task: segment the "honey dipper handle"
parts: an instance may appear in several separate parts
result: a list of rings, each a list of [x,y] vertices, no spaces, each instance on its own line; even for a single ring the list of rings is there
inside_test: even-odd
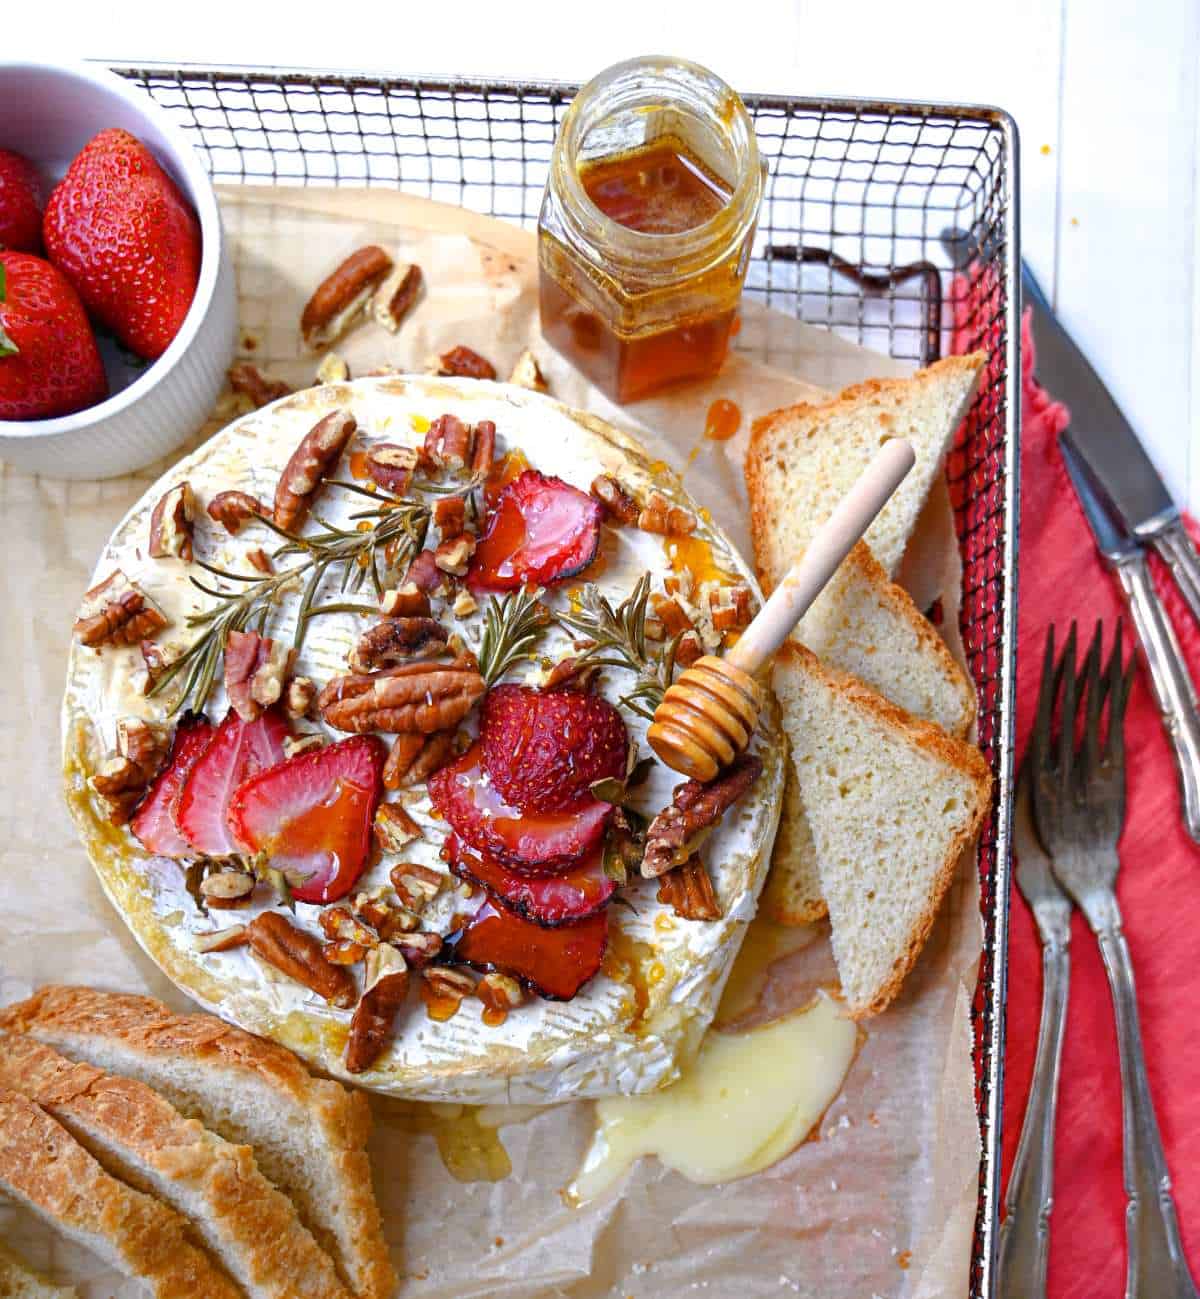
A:
[[[735,666],[753,675],[774,655],[913,466],[916,460],[911,444],[905,439],[888,439],[784,578],[726,657]]]

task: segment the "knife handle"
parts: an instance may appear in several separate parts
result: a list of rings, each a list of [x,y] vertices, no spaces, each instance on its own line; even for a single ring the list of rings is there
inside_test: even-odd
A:
[[[1181,519],[1178,519],[1166,529],[1151,538],[1151,543],[1167,564],[1194,617],[1200,623],[1200,556]]]
[[[1196,696],[1175,633],[1155,591],[1145,555],[1139,550],[1114,561],[1114,567],[1129,603],[1134,623],[1143,647],[1156,700],[1176,755],[1185,826],[1191,838],[1200,844],[1200,717],[1197,713]]]

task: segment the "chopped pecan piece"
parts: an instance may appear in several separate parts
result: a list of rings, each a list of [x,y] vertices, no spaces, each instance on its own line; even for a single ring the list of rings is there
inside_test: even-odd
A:
[[[325,385],[346,382],[350,379],[350,371],[349,366],[345,359],[337,353],[329,352],[321,361],[315,373],[315,380],[318,385]]]
[[[471,457],[471,470],[474,475],[484,475],[490,468],[494,459],[496,435],[496,426],[492,420],[482,420],[474,428],[474,447]]]
[[[608,516],[618,522],[631,525],[637,523],[640,511],[636,502],[613,475],[601,474],[592,481],[590,491],[593,498],[599,501]]]
[[[345,1059],[347,1071],[354,1074],[362,1073],[376,1062],[393,1039],[396,1018],[407,997],[409,975],[405,959],[398,949],[388,944],[384,944],[368,952],[364,991],[352,1018]]]
[[[452,539],[441,541],[434,552],[436,566],[444,572],[456,577],[460,577],[466,574],[477,543],[473,534],[463,533]]]
[[[420,827],[400,803],[381,803],[376,812],[374,825],[377,841],[381,850],[390,853],[399,852],[414,839],[421,837]]]
[[[411,968],[417,970],[422,970],[440,955],[443,945],[443,940],[439,934],[431,932],[416,932],[399,936],[395,942]]]
[[[407,572],[405,585],[412,585],[422,592],[431,595],[438,595],[445,591],[447,584],[446,575],[438,568],[434,550],[426,549],[417,554],[412,561]]]
[[[296,676],[289,680],[283,694],[283,706],[285,714],[290,720],[298,720],[308,717],[311,712],[317,696],[317,687],[311,679],[305,676]]]
[[[520,354],[509,376],[508,383],[542,393],[548,392],[549,386],[541,370],[535,355],[530,349],[525,349]]]
[[[406,788],[423,783],[454,756],[454,731],[448,730],[427,735],[415,733],[396,735],[383,770],[383,784],[387,789]]]
[[[148,783],[136,763],[121,755],[113,755],[103,761],[100,767],[89,779],[88,784],[99,795],[107,810],[108,821],[115,825],[123,825],[127,823],[144,794]]]
[[[333,1005],[347,1009],[355,1004],[357,990],[353,977],[346,969],[330,962],[325,958],[320,941],[310,934],[296,927],[278,912],[263,912],[247,925],[247,938],[252,951],[261,959],[283,974],[306,986]]]
[[[673,536],[688,535],[694,531],[698,522],[696,515],[689,510],[673,504],[661,492],[653,491],[638,515],[637,525],[640,529],[660,535]]]
[[[151,640],[143,640],[139,647],[145,668],[146,676],[143,693],[149,694],[165,671],[170,666],[171,660],[166,651]]]
[[[373,302],[373,311],[376,321],[395,334],[417,299],[422,286],[423,276],[419,266],[412,263],[399,263],[375,291]]]
[[[379,888],[357,893],[352,902],[353,911],[359,920],[372,928],[382,941],[398,941],[400,936],[414,932],[419,928],[420,922],[417,914],[402,906],[394,905],[386,898],[387,889]]]
[[[248,904],[255,887],[255,880],[253,876],[243,871],[221,871],[207,875],[200,885],[200,893],[209,907],[216,909],[232,909]]]
[[[354,416],[347,411],[335,410],[322,418],[299,443],[282,472],[276,489],[273,514],[276,525],[286,531],[293,531],[303,521],[325,477],[335,465],[357,427]]]
[[[224,656],[225,687],[231,704],[241,718],[248,722],[256,720],[262,712],[280,699],[295,655],[295,650],[281,642],[262,637],[255,632],[231,631],[228,638]]]
[[[153,636],[169,625],[168,619],[154,602],[118,568],[106,579],[85,593],[73,630],[84,646],[91,647],[110,645],[132,646]]]
[[[148,552],[152,558],[174,557],[191,562],[194,556],[193,543],[195,512],[195,497],[189,482],[185,481],[169,489],[159,500],[152,511],[149,530]]]
[[[544,691],[560,690],[591,691],[594,687],[596,678],[600,671],[600,666],[594,662],[574,656],[567,656],[552,667],[541,686]]]
[[[693,623],[685,610],[676,598],[654,593],[651,597],[651,604],[658,619],[661,623],[668,638],[693,629]]]
[[[117,727],[117,751],[120,756],[127,758],[135,764],[147,785],[153,780],[165,762],[170,747],[168,739],[162,731],[138,718],[127,717],[119,720]]]
[[[425,436],[424,449],[425,457],[435,467],[459,470],[465,467],[472,458],[473,438],[473,429],[453,414],[444,414],[434,420]]]
[[[363,961],[370,949],[347,940],[339,940],[325,945],[323,950],[325,959],[336,965],[343,966],[351,966]]]
[[[442,965],[433,965],[421,971],[422,975],[422,994],[431,1017],[440,1021],[451,1018],[459,1009],[463,1000],[473,994],[475,986],[475,978],[463,969]]]
[[[451,495],[440,497],[434,508],[434,521],[438,527],[440,536],[443,541],[454,539],[463,533],[466,527],[466,502],[463,496]]]
[[[744,629],[752,620],[752,594],[748,586],[742,585],[731,586],[715,583],[707,588],[707,598],[714,630],[721,632]]]
[[[365,949],[376,946],[380,936],[354,915],[347,906],[335,906],[324,909],[318,917],[318,922],[324,935],[332,943],[349,943]]]
[[[344,334],[364,311],[376,289],[392,269],[393,261],[383,249],[373,244],[353,252],[320,284],[304,308],[300,324],[302,340],[310,351],[319,352]]]
[[[455,616],[459,618],[466,618],[478,612],[479,606],[473,595],[464,586],[456,595],[451,607]]]
[[[485,1008],[495,1013],[506,1013],[523,1005],[528,999],[528,994],[522,985],[515,979],[510,976],[494,971],[484,975],[475,988],[475,995],[484,1004]]]
[[[676,916],[683,919],[711,921],[720,919],[722,914],[710,876],[699,854],[693,853],[683,864],[670,870],[660,878],[657,900],[672,907]]]
[[[442,873],[417,863],[400,863],[391,869],[390,878],[392,885],[403,904],[412,911],[419,911],[436,898],[447,879]]]
[[[689,667],[705,654],[705,650],[699,635],[695,630],[688,630],[681,636],[676,647],[675,664],[682,668]]]
[[[409,491],[418,462],[418,453],[415,448],[395,443],[380,443],[368,448],[364,460],[364,468],[369,478],[378,486],[398,497],[405,496]]]
[[[213,497],[206,508],[210,517],[232,535],[237,535],[246,523],[256,518],[266,517],[270,515],[268,507],[254,497],[242,491],[231,490],[219,493]]]
[[[248,941],[247,927],[243,925],[235,925],[227,928],[204,933],[197,936],[194,945],[196,951],[205,954],[223,952],[247,945]]]
[[[655,817],[648,828],[641,870],[644,877],[654,878],[686,862],[720,821],[727,809],[740,798],[762,773],[762,762],[756,755],[742,754],[712,782],[690,780],[678,785],[673,792],[672,803]]]
[[[264,574],[270,574],[274,571],[273,562],[265,550],[260,547],[249,550],[246,555],[247,560],[255,569]]]
[[[381,622],[369,628],[361,634],[351,654],[349,661],[352,670],[359,673],[368,673],[378,668],[417,658],[434,656],[443,652],[447,646],[448,633],[442,625],[431,617],[394,617]]]
[[[329,682],[318,696],[318,708],[323,719],[337,730],[360,733],[376,730],[396,734],[415,732],[427,734],[457,726],[487,689],[478,670],[462,661],[441,664],[418,661],[372,674],[342,676]]]
[[[458,345],[437,357],[432,371],[439,376],[448,376],[470,377],[475,379],[494,380],[498,375],[493,365],[478,353],[464,345]]]
[[[249,399],[254,408],[260,408],[288,395],[293,391],[290,385],[279,379],[263,374],[255,364],[245,361],[239,361],[229,368],[228,375],[230,386],[233,392]]]
[[[380,601],[380,610],[386,617],[428,617],[431,612],[431,603],[427,594],[419,588],[415,582],[407,581],[398,588],[384,591]]]
[[[283,741],[284,757],[289,758],[324,747],[325,743],[325,738],[322,734],[315,732],[305,734],[285,737]]]

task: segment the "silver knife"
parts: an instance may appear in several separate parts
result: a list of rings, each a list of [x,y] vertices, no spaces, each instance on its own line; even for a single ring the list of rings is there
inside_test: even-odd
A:
[[[1039,373],[1050,378],[1053,394],[1063,400],[1071,411],[1071,437],[1076,450],[1089,464],[1093,479],[1114,512],[1138,541],[1153,547],[1167,563],[1193,615],[1200,622],[1200,554],[1186,531],[1181,514],[1133,429],[1094,370],[1054,314],[1027,265],[1022,265],[1023,302],[1032,309],[1032,325]]]
[[[1072,428],[1060,433],[1059,444],[1068,473],[1101,553],[1120,581],[1145,653],[1155,696],[1176,756],[1186,829],[1193,840],[1200,844],[1200,724],[1196,696],[1173,628],[1155,592],[1143,546],[1117,515],[1077,447]]]

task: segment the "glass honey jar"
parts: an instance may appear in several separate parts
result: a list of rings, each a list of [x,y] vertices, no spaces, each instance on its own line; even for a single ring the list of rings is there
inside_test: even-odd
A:
[[[620,403],[633,402],[663,388],[714,374],[724,361],[740,298],[765,181],[753,125],[739,96],[712,72],[684,60],[644,57],[620,63],[600,74],[579,92],[564,118],[554,149],[539,221],[540,312],[543,335],[596,385]]]

